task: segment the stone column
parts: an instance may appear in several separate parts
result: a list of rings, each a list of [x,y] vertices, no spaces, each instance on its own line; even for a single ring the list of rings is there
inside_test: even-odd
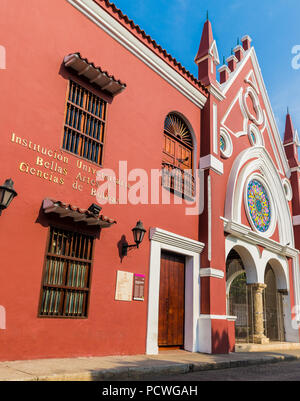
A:
[[[264,323],[263,318],[264,314],[263,309],[263,292],[267,285],[259,283],[254,284],[250,284],[249,286],[252,290],[252,294],[253,298],[252,300],[253,310],[253,325],[254,330],[252,335],[252,339],[255,344],[268,344],[269,340],[264,334]]]

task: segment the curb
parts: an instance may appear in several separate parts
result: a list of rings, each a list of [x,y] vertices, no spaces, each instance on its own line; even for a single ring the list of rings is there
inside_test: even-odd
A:
[[[187,363],[181,363],[169,365],[165,365],[146,367],[114,368],[112,369],[87,371],[46,376],[33,376],[23,381],[117,381],[115,380],[124,381],[129,380],[138,381],[151,376],[168,376],[213,370],[218,370],[243,367],[270,364],[300,360],[300,356],[290,355],[277,355],[275,356],[263,356],[257,359],[231,360],[227,361],[207,363],[203,362]]]

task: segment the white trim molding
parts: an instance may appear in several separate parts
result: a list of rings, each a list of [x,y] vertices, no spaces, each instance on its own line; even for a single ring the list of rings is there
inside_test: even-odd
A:
[[[300,225],[300,215],[296,215],[298,216],[293,216],[293,225],[296,226]]]
[[[176,234],[157,228],[151,228],[150,233],[150,256],[148,309],[147,326],[146,353],[149,355],[158,355],[158,332],[159,310],[160,275],[161,261],[161,251],[165,250],[186,256],[185,257],[185,325],[184,346],[185,350],[192,352],[198,352],[199,350],[197,325],[200,313],[200,255],[203,250],[205,245],[192,239],[180,236]]]
[[[220,279],[224,279],[225,275],[225,274],[222,270],[210,268],[201,268],[200,271],[200,277],[211,277]]]
[[[232,316],[222,315],[212,315],[208,314],[206,315],[202,314],[199,316],[198,323],[198,334],[199,352],[207,354],[212,354],[212,321],[214,320],[218,320],[229,321],[231,322],[236,320],[236,317]]]
[[[219,151],[219,145],[220,141],[218,139],[218,107],[216,103],[213,103],[213,152],[218,155]]]
[[[123,46],[154,71],[198,107],[202,109],[206,103],[207,99],[200,91],[190,83],[180,74],[160,57],[154,53],[151,49],[144,44],[127,29],[100,6],[92,0],[66,0],[72,5],[119,43]]]
[[[282,181],[282,183],[286,196],[288,202],[290,202],[292,200],[293,196],[293,192],[292,187],[289,180],[286,178],[285,177]]]
[[[238,238],[245,240],[250,244],[258,245],[263,247],[268,250],[277,254],[288,257],[294,257],[298,254],[298,250],[292,247],[293,246],[283,245],[269,238],[264,237],[250,229],[252,228],[232,221],[229,221],[223,218],[224,224],[224,230],[226,233],[231,234]]]
[[[220,148],[221,156],[226,159],[230,158],[232,156],[233,150],[233,144],[230,136],[226,130],[225,128],[221,128],[220,131],[220,138],[222,137],[224,141],[225,145],[225,149],[223,151],[221,147]]]
[[[214,156],[212,155],[208,155],[201,158],[200,159],[200,169],[204,170],[209,169],[213,170],[215,172],[220,175],[223,175],[224,172],[224,168],[223,163]]]
[[[159,228],[150,228],[150,240],[158,242],[162,244],[168,245],[179,248],[183,250],[189,251],[200,254],[203,251],[205,244],[199,242],[195,240],[185,237],[169,232]]]

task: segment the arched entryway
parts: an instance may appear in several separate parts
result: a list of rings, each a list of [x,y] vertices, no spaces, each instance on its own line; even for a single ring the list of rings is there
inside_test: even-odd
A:
[[[284,325],[283,304],[283,300],[284,290],[279,290],[277,287],[277,282],[275,273],[270,264],[268,264],[266,268],[265,275],[265,281],[266,287],[264,293],[264,318],[265,336],[271,341],[278,341],[282,342],[285,341]]]
[[[226,262],[226,283],[227,305],[227,314],[236,317],[235,329],[236,343],[253,343],[264,344],[270,341],[285,342],[285,331],[283,299],[288,293],[286,288],[286,282],[283,269],[278,260],[269,260],[262,269],[263,258],[259,260],[257,266],[253,265],[254,260],[249,260],[247,253],[242,247],[237,246],[229,251]],[[261,283],[252,281],[255,276],[255,272],[259,273]]]
[[[228,315],[236,317],[235,326],[235,336],[237,342],[249,342],[250,331],[249,318],[249,304],[247,286],[247,277],[241,257],[235,250],[232,250],[228,256],[226,266],[227,300],[227,311]]]

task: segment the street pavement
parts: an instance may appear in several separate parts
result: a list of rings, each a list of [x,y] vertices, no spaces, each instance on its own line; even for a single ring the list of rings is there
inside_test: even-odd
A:
[[[250,368],[255,366],[254,372],[263,369],[263,365],[286,362],[300,361],[300,349],[292,350],[279,350],[264,352],[240,352],[227,355],[209,355],[197,353],[191,353],[184,351],[167,351],[154,356],[143,355],[127,356],[113,356],[103,357],[81,358],[50,359],[27,361],[0,362],[0,381],[121,381],[140,381],[155,377],[155,380],[167,377],[173,380],[177,377],[181,377],[181,380],[191,380],[190,377],[198,377],[198,373],[211,372],[212,377],[226,377],[226,375],[233,375],[227,377],[234,377],[234,368],[241,372],[241,368]]]
[[[200,382],[223,381],[229,382],[232,381],[237,381],[279,382],[283,381],[296,382],[300,382],[300,361],[290,362],[282,362],[255,366],[251,366],[227,369],[212,370],[169,376],[150,376],[143,380],[149,382],[153,381],[158,382],[179,382]]]

